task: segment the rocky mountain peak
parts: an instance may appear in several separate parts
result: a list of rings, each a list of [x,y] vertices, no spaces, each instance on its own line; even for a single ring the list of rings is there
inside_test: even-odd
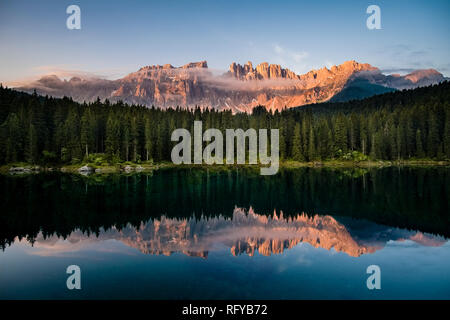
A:
[[[227,75],[240,80],[257,80],[280,79],[298,79],[298,76],[293,72],[288,69],[283,69],[280,65],[276,64],[270,64],[267,62],[263,62],[258,65],[254,69],[252,62],[248,61],[245,65],[241,65],[234,62],[230,65]]]
[[[193,68],[208,68],[207,61],[201,61],[199,62],[193,62],[186,64],[180,68],[186,69]]]
[[[442,79],[444,78],[442,74],[436,70],[434,69],[422,69],[420,70],[416,70],[412,72],[405,76],[405,79],[407,79],[414,83],[417,83],[422,80],[427,79],[433,80],[434,79]]]
[[[157,65],[146,66],[139,69],[138,72],[141,71],[162,70],[183,69],[205,68],[208,68],[207,61],[202,61],[198,62],[191,62],[184,65],[180,67],[175,67],[171,64]]]

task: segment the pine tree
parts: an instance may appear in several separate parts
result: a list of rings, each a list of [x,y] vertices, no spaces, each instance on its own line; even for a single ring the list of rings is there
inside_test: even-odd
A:
[[[426,157],[423,149],[422,138],[421,131],[419,128],[416,132],[416,153],[417,157],[422,158]]]
[[[81,143],[84,147],[85,151],[85,156],[88,157],[89,155],[89,150],[94,148],[95,140],[95,122],[92,115],[90,108],[86,108],[81,119]]]
[[[14,162],[18,161],[19,157],[19,153],[21,149],[21,133],[20,122],[17,115],[15,113],[11,113],[5,122],[2,126],[2,132],[4,132],[3,138],[6,144],[5,148],[6,162]]]
[[[427,146],[426,151],[428,156],[432,158],[436,157],[438,149],[439,141],[439,137],[438,124],[437,119],[434,113],[430,113],[429,115],[428,124],[428,133]]]
[[[77,111],[74,107],[73,109],[71,109],[65,122],[66,143],[65,146],[68,152],[69,160],[75,162],[79,162],[82,158],[83,153],[80,138],[80,119]]]
[[[308,119],[307,121],[306,117],[302,119],[301,132],[302,130],[301,137],[301,141],[302,145],[301,150],[303,155],[305,159],[309,157],[308,154],[309,146],[308,142],[309,132],[310,131],[309,129],[310,125]]]
[[[152,156],[152,129],[150,121],[150,118],[147,117],[145,121],[145,144],[146,156],[146,160],[149,161],[151,156]]]
[[[133,161],[134,162],[136,163],[138,159],[138,126],[136,117],[132,117],[131,119],[130,130],[130,136],[132,145],[132,149]]]
[[[286,146],[285,135],[285,131],[283,127],[280,127],[279,132],[279,151],[280,159],[286,159]]]
[[[376,136],[375,134],[372,134],[371,138],[371,142],[370,157],[373,160],[377,159],[379,154],[378,149],[377,151]]]
[[[450,108],[448,103],[447,101],[446,108],[447,108],[446,111],[444,129],[443,138],[443,142],[444,156],[448,159],[450,159]]]
[[[315,160],[316,158],[315,140],[313,127],[311,127],[310,130],[309,134],[308,151],[308,160],[311,161]]]
[[[292,157],[294,161],[304,161],[305,159],[302,152],[301,147],[301,141],[300,124],[296,123],[293,134],[292,156]]]
[[[31,122],[28,129],[27,146],[27,161],[30,163],[37,163],[38,159],[38,141],[35,127]]]
[[[340,150],[345,153],[347,150],[347,129],[345,120],[343,115],[338,115],[335,121],[334,132],[334,143],[335,151],[337,152]]]
[[[108,118],[106,126],[106,139],[105,143],[106,153],[108,158],[110,162],[114,163],[120,160],[120,126],[117,119],[112,112],[111,112]]]

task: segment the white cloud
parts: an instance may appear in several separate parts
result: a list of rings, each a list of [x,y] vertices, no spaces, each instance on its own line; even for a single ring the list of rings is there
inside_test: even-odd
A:
[[[308,53],[306,52],[301,52],[297,53],[292,53],[292,57],[296,62],[300,62],[308,56]]]
[[[294,72],[299,73],[305,72],[306,64],[304,63],[305,59],[309,56],[309,53],[305,51],[293,51],[289,49],[283,47],[278,44],[273,44],[273,49],[276,55],[276,60],[285,67],[291,68]]]
[[[74,66],[64,65],[44,65],[31,68],[31,76],[16,79],[9,81],[0,81],[5,85],[9,87],[18,87],[25,86],[39,79],[44,76],[54,75],[61,79],[68,80],[73,77],[78,77],[87,80],[100,79],[113,80],[121,78],[133,71],[128,69],[109,69],[97,70],[93,72],[89,72],[76,69]]]
[[[279,54],[280,54],[284,53],[284,49],[280,46],[277,44],[275,44],[274,47],[275,52]]]

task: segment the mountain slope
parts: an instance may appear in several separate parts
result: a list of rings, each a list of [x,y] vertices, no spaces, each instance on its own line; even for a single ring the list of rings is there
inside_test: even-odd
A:
[[[144,67],[120,79],[114,80],[73,78],[69,80],[62,80],[52,74],[17,89],[28,92],[35,90],[40,94],[58,97],[69,96],[78,102],[93,101],[97,98],[124,102],[165,108],[179,106],[191,108],[196,106],[223,109],[230,109],[234,112],[250,112],[256,105],[263,105],[270,110],[277,110],[327,101],[335,97],[334,101],[363,98],[371,95],[391,91],[383,88],[405,89],[438,83],[445,79],[442,74],[433,69],[416,71],[405,76],[382,74],[380,70],[370,65],[351,60],[330,68],[323,68],[299,75],[278,65],[264,62],[254,67],[251,62],[241,65],[233,62],[230,66],[229,71],[220,75],[216,75],[208,69],[206,61],[187,64],[181,67],[175,67],[169,64]]]
[[[370,97],[376,95],[395,91],[397,89],[387,87],[380,85],[371,83],[367,80],[363,79],[356,79],[348,84],[338,93],[332,97],[329,101],[332,102],[344,102],[354,100],[358,100]]]

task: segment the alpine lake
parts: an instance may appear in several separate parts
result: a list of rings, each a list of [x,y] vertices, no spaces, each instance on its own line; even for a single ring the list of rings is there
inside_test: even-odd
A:
[[[166,169],[130,174],[96,174],[84,176],[79,174],[55,172],[18,175],[0,174],[0,247],[0,299],[450,299],[450,167],[320,168],[306,168],[282,169],[275,176],[261,176],[258,170],[249,169],[211,170],[190,168]],[[67,268],[72,265],[79,266],[81,290],[69,290]],[[379,267],[379,288],[368,288],[368,266]]]

